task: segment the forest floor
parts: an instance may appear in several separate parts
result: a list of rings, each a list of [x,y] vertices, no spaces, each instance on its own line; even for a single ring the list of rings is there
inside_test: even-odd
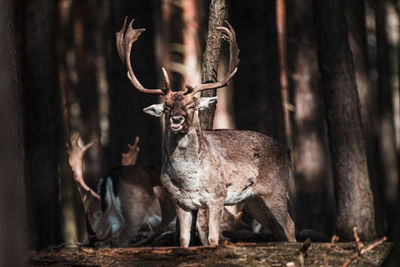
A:
[[[357,255],[357,246],[355,242],[341,243],[300,243],[274,242],[272,243],[226,243],[217,247],[192,247],[188,248],[170,247],[117,248],[94,248],[60,249],[29,253],[29,266],[329,266],[341,266],[352,257],[356,259],[348,266],[381,266],[390,251],[392,244],[387,242],[378,245],[361,255]],[[368,247],[369,243],[365,243],[364,248]]]

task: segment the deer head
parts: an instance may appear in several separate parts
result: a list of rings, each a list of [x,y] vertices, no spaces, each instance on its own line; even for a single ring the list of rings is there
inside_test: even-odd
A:
[[[166,70],[162,68],[165,79],[165,88],[159,89],[150,89],[144,88],[133,73],[130,57],[132,45],[138,38],[145,29],[133,29],[132,24],[134,20],[130,22],[128,27],[126,27],[127,21],[126,17],[122,29],[116,35],[116,43],[120,58],[125,63],[128,70],[127,75],[134,87],[143,93],[160,95],[164,97],[163,103],[152,105],[144,109],[144,112],[157,117],[165,116],[166,128],[174,134],[187,132],[188,128],[197,122],[197,111],[207,108],[210,104],[217,101],[217,97],[210,97],[206,98],[197,97],[196,93],[205,90],[220,88],[226,86],[237,72],[237,65],[239,61],[238,57],[239,51],[236,41],[235,32],[230,24],[226,22],[227,27],[217,27],[223,34],[223,38],[229,42],[230,46],[230,60],[228,73],[222,81],[211,83],[202,84],[194,86],[186,84],[186,91],[172,91]]]

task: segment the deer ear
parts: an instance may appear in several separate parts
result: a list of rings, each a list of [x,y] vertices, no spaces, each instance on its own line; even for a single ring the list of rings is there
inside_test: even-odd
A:
[[[210,104],[218,102],[217,101],[217,97],[202,97],[199,99],[199,103],[197,107],[198,110],[203,110],[209,107]]]
[[[160,117],[164,114],[164,105],[162,104],[154,104],[150,106],[143,109],[144,112],[153,116]]]

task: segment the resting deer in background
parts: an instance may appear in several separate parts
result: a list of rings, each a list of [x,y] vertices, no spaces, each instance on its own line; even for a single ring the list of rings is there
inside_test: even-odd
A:
[[[126,65],[128,71],[127,76],[135,88],[144,93],[164,96],[164,103],[151,105],[143,111],[157,117],[165,116],[164,145],[164,157],[161,172],[161,183],[169,194],[175,205],[180,224],[180,242],[182,247],[188,247],[190,239],[190,230],[192,219],[192,210],[203,209],[209,209],[209,229],[208,240],[210,245],[217,245],[219,241],[221,217],[224,205],[235,205],[244,206],[250,214],[264,226],[268,227],[273,233],[277,240],[284,240],[295,241],[295,227],[287,209],[287,197],[291,174],[290,152],[288,148],[271,138],[256,132],[232,130],[225,130],[203,131],[200,127],[198,111],[206,108],[212,103],[217,101],[217,97],[199,98],[195,94],[204,90],[221,88],[227,85],[237,71],[238,57],[239,50],[237,46],[235,33],[230,24],[226,22],[227,27],[218,27],[230,45],[230,60],[228,73],[223,81],[192,86],[187,84],[185,91],[172,92],[166,70],[162,68],[166,84],[166,89],[148,89],[143,87],[134,74],[130,61],[131,47],[145,29],[132,29],[132,20],[126,30],[126,18],[124,24],[116,39],[118,52],[121,59]]]
[[[122,154],[121,166],[113,169],[108,175],[100,179],[98,186],[98,193],[85,184],[83,173],[83,158],[86,151],[95,143],[91,142],[81,148],[78,143],[79,136],[72,139],[69,145],[67,143],[67,150],[69,157],[69,163],[74,173],[74,178],[79,187],[84,208],[89,238],[89,245],[94,245],[94,242],[105,242],[111,240],[114,246],[128,246],[133,236],[139,232],[140,228],[155,216],[161,217],[161,223],[154,233],[149,238],[135,244],[138,245],[145,243],[150,242],[165,230],[170,222],[175,218],[175,212],[171,205],[169,198],[166,197],[160,185],[159,170],[143,168],[139,166],[135,166],[137,157],[139,153],[138,141],[137,137],[133,146],[128,145],[130,152]]]

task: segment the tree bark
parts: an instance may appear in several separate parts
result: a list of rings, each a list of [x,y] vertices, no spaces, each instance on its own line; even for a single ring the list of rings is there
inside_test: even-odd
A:
[[[208,31],[206,41],[206,45],[205,50],[203,55],[202,70],[202,83],[216,82],[217,80],[218,63],[222,38],[221,32],[217,30],[217,27],[223,26],[226,11],[225,0],[211,0],[209,11],[209,18]],[[202,129],[213,129],[213,123],[216,106],[216,104],[211,104],[208,108],[204,110],[199,112],[200,124]],[[216,96],[216,90],[209,90],[201,92],[201,96],[206,97]]]
[[[287,1],[287,12],[288,24],[287,28],[288,52],[288,64],[294,98],[295,109],[294,114],[294,145],[293,149],[294,154],[296,193],[295,205],[296,229],[313,229],[328,236],[333,235],[335,212],[333,190],[329,166],[329,153],[324,114],[323,93],[320,89],[320,74],[318,68],[317,46],[315,37],[313,21],[312,0]]]
[[[367,153],[368,170],[372,189],[374,196],[374,202],[376,223],[376,227],[378,235],[382,235],[383,231],[384,215],[385,213],[382,201],[382,195],[379,188],[378,167],[378,160],[377,156],[378,142],[375,123],[377,118],[375,101],[376,97],[375,87],[372,84],[369,73],[369,63],[367,41],[366,18],[366,8],[364,0],[356,0],[354,1],[346,1],[346,19],[348,27],[349,41],[355,68],[355,74],[360,105],[361,123],[366,145]]]
[[[25,119],[25,149],[26,153],[25,170],[25,180],[27,188],[27,197],[29,229],[29,239],[33,247],[40,248],[60,242],[59,214],[58,165],[58,131],[59,115],[57,111],[60,106],[55,40],[55,30],[57,9],[54,1],[34,0],[25,2],[25,24],[26,28],[25,35],[26,54],[23,63],[25,67],[24,78],[26,82],[24,95]]]
[[[1,0],[0,3],[0,73],[0,122],[1,126],[0,133],[0,229],[1,236],[0,241],[0,266],[23,266],[25,263],[25,257],[21,256],[25,251],[26,232],[25,211],[25,188],[23,178],[23,142],[21,102],[22,100],[21,87],[19,83],[17,72],[17,65],[14,30],[13,1],[5,0]]]
[[[238,129],[255,130],[268,135],[285,143],[285,136],[282,101],[280,81],[276,21],[276,5],[275,1],[264,1],[260,0],[248,1],[241,1],[235,0],[229,2],[230,17],[233,25],[236,31],[238,44],[240,50],[238,71],[234,79],[234,104],[236,124]]]
[[[359,103],[353,63],[348,41],[348,35],[344,12],[346,3],[342,0],[335,1],[325,0],[313,0],[316,27],[317,31],[319,66],[322,79],[322,85],[325,95],[326,111],[333,172],[336,186],[337,204],[337,232],[342,240],[353,240],[353,234],[352,227],[357,226],[361,239],[370,240],[376,237],[374,218],[373,196],[371,191],[367,167],[365,143],[360,121]]]
[[[141,152],[138,160],[138,164],[151,165],[157,167],[161,167],[161,133],[159,120],[145,114],[141,109],[159,101],[157,97],[145,94],[136,90],[130,82],[126,75],[126,67],[121,61],[118,55],[115,45],[115,33],[121,29],[125,16],[136,19],[132,26],[135,28],[146,28],[146,30],[134,44],[132,48],[132,53],[131,60],[133,69],[140,82],[146,87],[151,88],[157,88],[157,76],[162,74],[160,69],[155,69],[154,39],[155,33],[152,1],[132,1],[125,0],[121,1],[110,1],[110,27],[107,34],[110,39],[106,40],[107,46],[109,84],[110,108],[109,119],[110,125],[109,160],[110,168],[119,165],[121,160],[121,153],[127,150],[126,144],[134,142],[135,136],[140,136],[140,141]]]

